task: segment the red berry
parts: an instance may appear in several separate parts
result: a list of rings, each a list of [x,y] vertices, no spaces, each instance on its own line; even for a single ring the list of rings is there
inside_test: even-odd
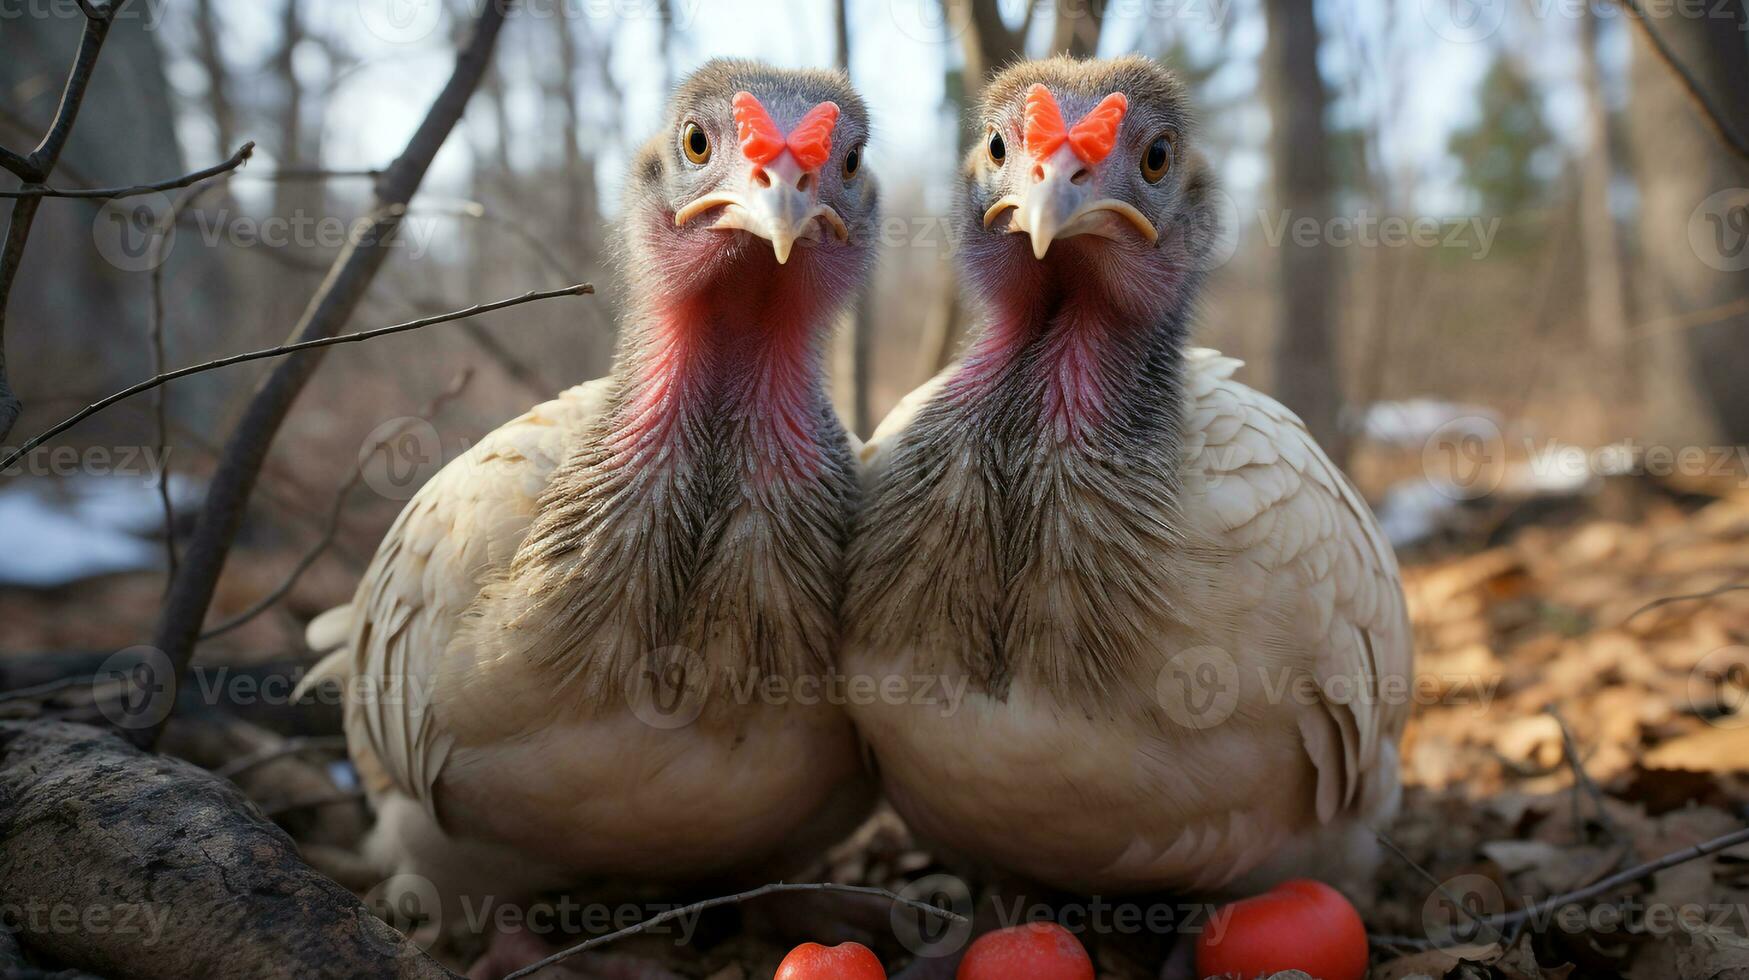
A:
[[[859,943],[848,942],[828,948],[815,943],[805,943],[796,947],[783,959],[773,980],[887,980],[884,968],[873,952]]]
[[[1054,922],[1036,922],[987,933],[973,943],[963,959],[956,975],[956,980],[1094,980],[1094,969],[1088,954],[1073,934]]]
[[[1234,977],[1249,980],[1287,970],[1301,970],[1321,980],[1364,980],[1368,965],[1368,943],[1363,922],[1351,903],[1335,889],[1318,881],[1301,879],[1284,882],[1265,894],[1234,902],[1217,910],[1197,941],[1197,973],[1199,977]]]

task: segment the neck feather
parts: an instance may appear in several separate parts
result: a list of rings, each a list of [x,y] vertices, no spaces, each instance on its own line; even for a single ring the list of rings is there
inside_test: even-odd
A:
[[[983,403],[1007,415],[1023,404],[1032,415],[1023,422],[1058,444],[1083,444],[1122,434],[1153,436],[1173,425],[1181,344],[1185,331],[1183,303],[1162,301],[1178,294],[1175,285],[1152,280],[1159,292],[1138,303],[1136,297],[1114,294],[1104,276],[1084,277],[1078,281],[1061,274],[1046,274],[1018,287],[987,294],[988,325],[968,351],[961,369],[949,383],[949,397],[963,404]]]
[[[834,434],[823,431],[830,419],[821,370],[823,337],[832,307],[812,297],[803,277],[779,277],[759,268],[754,257],[751,274],[716,283],[686,295],[643,295],[634,307],[641,313],[614,369],[622,391],[607,440],[608,448],[640,461],[741,448],[755,478],[812,478],[823,464],[823,446]]]

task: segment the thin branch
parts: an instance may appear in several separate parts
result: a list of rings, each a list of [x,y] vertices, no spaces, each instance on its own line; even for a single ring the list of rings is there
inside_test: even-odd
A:
[[[520,296],[374,329],[335,336],[317,338],[229,356],[184,367],[149,378],[97,401],[33,438],[0,462],[0,472],[9,469],[29,453],[50,439],[114,404],[184,377],[255,360],[280,357],[343,344],[356,343],[494,311],[530,302],[564,296],[588,295],[594,292],[593,285],[582,283],[555,290],[531,291]]]
[[[777,893],[798,892],[834,892],[878,896],[923,913],[962,923],[968,920],[953,912],[907,898],[882,888],[828,883],[786,883],[778,882],[735,894],[703,900],[686,906],[670,909],[623,929],[587,940],[506,975],[504,980],[518,980],[579,953],[647,930],[663,923],[725,905],[736,904]]]
[[[305,181],[320,181],[334,179],[378,179],[387,172],[381,168],[361,169],[284,168],[269,172],[244,175],[251,180],[284,182]]]
[[[148,338],[152,359],[152,371],[163,374],[165,366],[163,280],[167,244],[174,226],[183,211],[210,190],[222,187],[221,183],[185,191],[156,222],[149,255],[150,277],[150,316]],[[168,415],[167,392],[161,389],[154,394],[153,404],[156,444],[163,465],[158,477],[158,493],[163,519],[167,568],[166,591],[178,568],[174,502],[172,498],[170,463],[166,448],[168,444]]]
[[[237,777],[271,762],[308,751],[327,751],[344,750],[347,744],[345,736],[297,736],[286,739],[283,743],[268,746],[252,754],[238,758],[213,771],[214,775],[222,778],[235,780]]]
[[[81,40],[53,120],[38,146],[26,157],[7,150],[0,154],[0,163],[27,184],[39,184],[47,180],[57,161],[72,128],[109,29],[113,5],[101,10],[84,5],[87,16]],[[0,442],[8,437],[23,408],[10,383],[5,354],[5,320],[12,288],[41,198],[34,197],[19,200],[13,207],[4,246],[0,248]]]
[[[1631,855],[1633,845],[1622,834],[1619,826],[1607,809],[1602,792],[1590,776],[1584,765],[1571,731],[1558,709],[1551,705],[1546,712],[1555,719],[1561,734],[1564,752],[1575,781],[1575,794],[1574,810],[1576,838],[1583,843],[1583,828],[1580,818],[1577,795],[1582,792],[1591,799],[1600,821],[1612,842],[1628,841],[1628,850],[1625,854]]]
[[[1721,113],[1704,92],[1695,78],[1678,60],[1675,54],[1652,27],[1648,16],[1638,0],[1618,0],[1632,14],[1630,18],[1640,29],[1656,55],[1677,78],[1703,122],[1721,144],[1742,160],[1749,161],[1749,145],[1726,125]]]
[[[336,539],[348,497],[364,477],[364,461],[370,459],[378,449],[405,431],[405,427],[398,427],[381,436],[359,455],[359,461],[347,479],[335,493],[321,537],[304,554],[281,584],[244,611],[203,633],[199,641],[205,642],[233,631],[258,617],[283,599]],[[451,385],[426,404],[421,416],[424,420],[435,417],[447,403],[460,396],[472,379],[471,367],[458,375]]]
[[[1631,884],[1673,867],[1749,842],[1749,828],[1743,828],[1690,847],[1669,853],[1651,861],[1626,869],[1583,888],[1554,896],[1515,912],[1493,915],[1475,920],[1478,924],[1499,930],[1516,929],[1525,925],[1533,925],[1558,909],[1586,901],[1625,885]],[[1374,945],[1384,947],[1400,946],[1421,949],[1431,948],[1433,944],[1422,938],[1385,935],[1371,935],[1368,940]]]
[[[1664,606],[1681,602],[1703,600],[1738,591],[1749,591],[1749,584],[1730,583],[1704,592],[1673,595],[1659,598],[1651,601],[1637,609],[1622,621],[1623,627],[1645,613]]]
[[[22,180],[27,179],[32,170],[30,161],[24,156],[4,147],[0,147],[0,166],[17,176]]]
[[[1565,894],[1557,895],[1517,912],[1489,917],[1488,923],[1502,926],[1531,921],[1559,908],[1578,903],[1651,876],[1659,872],[1744,843],[1749,843],[1749,828],[1743,828],[1630,868],[1605,878],[1589,886]]]
[[[350,790],[343,790],[306,799],[284,801],[270,806],[260,806],[261,816],[273,819],[288,813],[306,809],[336,805],[363,804],[366,798],[362,791]]]
[[[90,682],[90,676],[81,674],[59,678],[39,684],[0,693],[0,704],[21,701],[35,700],[42,697],[59,693],[76,685]]]
[[[45,197],[113,200],[184,188],[236,169],[244,164],[252,155],[255,143],[246,141],[228,160],[202,170],[158,182],[121,187],[86,189],[63,189],[31,183],[18,191],[0,191],[0,198],[41,198]]]
[[[69,72],[55,116],[40,143],[27,157],[31,172],[19,175],[26,183],[43,183],[51,173],[70,134],[95,69],[97,59],[110,27],[113,5],[102,14],[96,13],[86,5],[87,18],[79,47]]]
[[[192,659],[211,600],[272,443],[293,404],[321,362],[320,354],[311,351],[283,359],[259,386],[226,443],[180,571],[158,619],[151,644],[166,655],[173,676],[161,679],[172,693],[181,682]],[[472,36],[457,55],[452,73],[401,154],[376,183],[376,203],[349,240],[298,322],[293,334],[301,344],[335,336],[349,320],[387,258],[408,204],[482,79],[513,0],[491,0],[479,10]],[[131,729],[128,736],[141,746],[155,743],[169,712],[156,725]]]
[[[1474,913],[1459,900],[1447,891],[1444,883],[1406,853],[1382,831],[1375,830],[1374,835],[1377,840],[1422,877],[1442,896],[1451,907],[1457,910],[1472,923],[1481,926],[1486,925],[1486,920]]]

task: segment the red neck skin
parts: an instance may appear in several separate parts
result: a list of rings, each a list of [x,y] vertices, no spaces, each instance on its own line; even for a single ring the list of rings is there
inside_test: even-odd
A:
[[[666,239],[662,247],[639,250],[660,259],[645,262],[636,279],[659,286],[641,289],[633,301],[635,332],[624,345],[616,371],[626,389],[608,447],[642,462],[678,463],[697,454],[737,450],[748,477],[760,483],[813,480],[819,475],[830,420],[821,372],[820,339],[837,308],[839,295],[818,251],[798,249],[786,266],[778,266],[767,242],[743,233],[677,231],[669,225],[645,232]]]
[[[987,404],[999,411],[1012,403],[1016,385],[1037,398],[1037,424],[1059,444],[1078,444],[1118,423],[1126,399],[1141,393],[1148,360],[1160,344],[1171,340],[1187,286],[1185,266],[1161,250],[1124,245],[1091,237],[1056,242],[1044,260],[1033,259],[1022,235],[1006,235],[973,252],[966,264],[969,284],[984,301],[988,322],[948,385],[948,396],[965,405]]]

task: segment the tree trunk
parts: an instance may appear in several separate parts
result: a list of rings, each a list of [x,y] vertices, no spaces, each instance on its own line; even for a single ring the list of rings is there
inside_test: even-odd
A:
[[[1332,178],[1324,118],[1328,95],[1318,67],[1319,34],[1312,0],[1267,0],[1268,41],[1265,56],[1265,89],[1272,117],[1271,143],[1274,201],[1289,229],[1277,249],[1278,297],[1274,366],[1276,393],[1286,406],[1298,413],[1312,434],[1333,458],[1342,459],[1343,448],[1338,418],[1341,403],[1335,303],[1338,292],[1338,255],[1321,237],[1332,210]],[[1317,240],[1296,245],[1294,228],[1309,219],[1316,222]]]
[[[1673,72],[1656,57],[1641,27],[1655,31],[1722,117],[1722,124],[1740,136],[1749,130],[1749,51],[1744,42],[1747,16],[1740,0],[1718,9],[1723,16],[1696,17],[1650,5],[1665,13],[1635,27],[1631,120],[1632,148],[1641,201],[1638,267],[1647,319],[1686,318],[1691,326],[1655,332],[1645,343],[1643,381],[1648,411],[1646,438],[1665,445],[1749,444],[1749,312],[1715,316],[1712,311],[1749,301],[1749,297],[1749,163],[1731,153],[1709,130]]]
[[[142,979],[343,977],[441,980],[454,977],[337,884],[303,864],[295,844],[232,785],[186,762],[139,752],[115,734],[76,724],[0,722],[0,890],[18,939],[29,953],[108,976]]]
[[[1615,172],[1611,121],[1604,95],[1597,53],[1599,20],[1588,5],[1581,12],[1582,79],[1587,98],[1590,147],[1580,160],[1580,241],[1586,273],[1586,298],[1588,339],[1613,377],[1627,352],[1622,348],[1628,332],[1619,243],[1608,187]]]

